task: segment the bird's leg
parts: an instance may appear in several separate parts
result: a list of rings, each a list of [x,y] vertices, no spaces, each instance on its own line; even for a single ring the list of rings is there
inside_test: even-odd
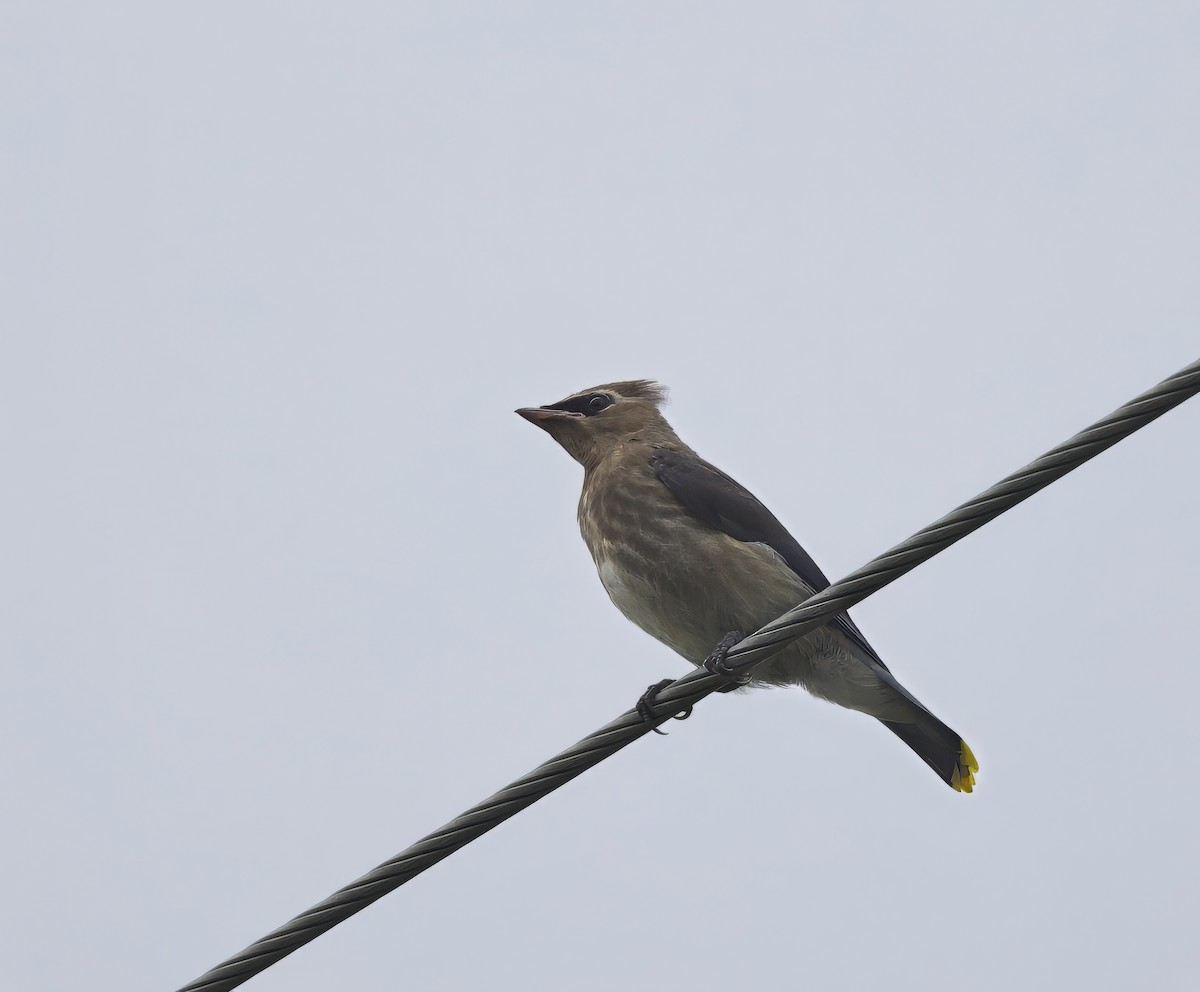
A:
[[[716,691],[727,692],[735,690],[750,680],[747,676],[735,674],[726,667],[726,658],[730,650],[746,636],[742,631],[729,631],[722,639],[703,663],[703,668],[711,674],[717,675],[729,680],[733,680],[731,684],[723,687]]]
[[[675,680],[669,679],[664,679],[648,687],[646,691],[638,700],[635,709],[645,722],[654,719],[655,715],[652,711],[658,693]],[[688,706],[673,716],[674,719],[683,720],[688,718],[692,712],[692,707]],[[666,732],[655,727],[651,729],[656,733],[666,736]]]
[[[723,637],[714,650],[703,663],[704,670],[731,681],[715,691],[726,693],[740,688],[749,681],[748,677],[736,675],[726,668],[725,661],[728,652],[746,636],[742,631],[730,631]],[[664,679],[650,686],[637,702],[635,710],[646,722],[655,718],[653,711],[658,693],[672,683],[672,679]],[[692,714],[692,707],[688,706],[672,718],[679,720],[687,719]],[[663,735],[667,734],[655,727],[654,732]]]

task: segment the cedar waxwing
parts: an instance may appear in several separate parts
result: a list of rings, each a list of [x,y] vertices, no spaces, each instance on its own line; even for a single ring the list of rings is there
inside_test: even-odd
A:
[[[772,513],[741,485],[704,460],[679,439],[660,412],[666,389],[650,380],[637,380],[598,385],[546,406],[515,411],[550,434],[585,470],[578,515],[582,534],[609,597],[628,619],[696,665],[719,671],[726,651],[746,632],[754,631],[830,584],[826,576]],[[845,613],[761,663],[753,672],[751,685],[801,685],[815,696],[878,718],[955,790],[971,793],[978,765],[968,745],[899,684],[849,616]],[[638,706],[641,710],[665,682],[651,688]]]

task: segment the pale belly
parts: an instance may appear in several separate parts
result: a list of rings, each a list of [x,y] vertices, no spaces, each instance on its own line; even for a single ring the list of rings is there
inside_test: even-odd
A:
[[[678,552],[653,563],[641,557],[633,559],[610,547],[601,549],[610,553],[596,556],[599,577],[614,604],[631,621],[694,664],[701,665],[725,634],[734,630],[751,633],[804,600],[812,593],[773,551],[761,545],[743,544],[720,534],[726,544],[717,555]],[[756,668],[752,683],[762,685],[800,685],[816,696],[846,707],[879,716],[887,716],[899,699],[860,655],[860,649],[836,629],[824,628],[793,644]]]

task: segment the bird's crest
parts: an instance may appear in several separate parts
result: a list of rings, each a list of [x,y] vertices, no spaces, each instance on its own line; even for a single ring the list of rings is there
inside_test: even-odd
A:
[[[661,406],[667,402],[668,391],[666,387],[656,381],[645,379],[638,379],[609,383],[596,387],[588,391],[609,391],[626,398],[634,398],[648,400],[656,406]]]

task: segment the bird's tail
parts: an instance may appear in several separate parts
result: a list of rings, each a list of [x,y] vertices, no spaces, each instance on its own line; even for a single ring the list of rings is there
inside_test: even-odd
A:
[[[960,736],[922,707],[914,709],[914,722],[904,722],[880,721],[920,757],[948,784],[958,792],[972,793],[974,785],[974,772],[979,771],[979,765],[970,748]]]

